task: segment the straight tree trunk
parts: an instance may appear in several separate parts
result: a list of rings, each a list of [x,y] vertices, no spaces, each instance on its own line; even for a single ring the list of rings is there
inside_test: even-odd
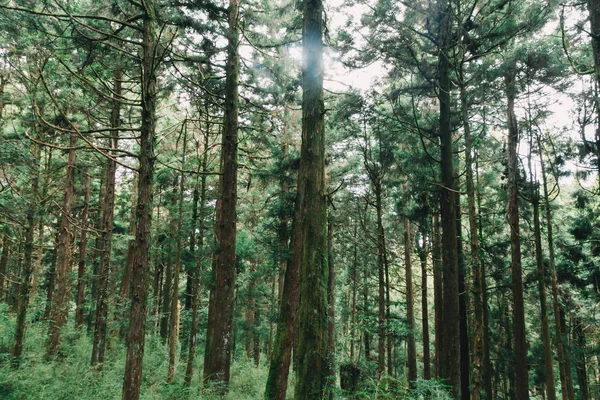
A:
[[[69,295],[69,273],[71,258],[71,245],[73,234],[71,230],[70,223],[74,192],[74,178],[76,154],[75,150],[76,140],[76,133],[71,133],[69,143],[68,159],[65,178],[64,191],[65,192],[62,205],[61,216],[58,235],[56,271],[55,272],[56,288],[53,298],[52,309],[47,344],[47,356],[52,357],[57,356],[60,346],[60,338],[61,330],[65,325],[67,318]]]
[[[3,234],[2,249],[2,255],[0,259],[0,302],[2,302],[4,295],[5,277],[6,277],[8,261],[9,260],[10,252],[11,245],[10,236],[6,230]]]
[[[329,273],[327,285],[328,301],[328,351],[327,372],[329,381],[327,385],[331,388],[328,391],[329,399],[333,400],[334,390],[336,383],[335,350],[336,346],[335,335],[336,333],[335,326],[335,266],[333,260],[333,233],[334,227],[331,215],[330,214],[328,224],[328,263]]]
[[[443,285],[443,307],[441,337],[440,378],[444,379],[446,383],[452,387],[451,391],[454,398],[460,398],[461,367],[460,360],[460,313],[459,306],[457,234],[455,191],[456,187],[454,173],[453,141],[451,115],[451,98],[450,63],[449,56],[452,44],[450,35],[452,10],[451,3],[447,0],[442,2],[440,11],[441,17],[441,33],[438,63],[439,82],[438,97],[440,105],[439,130],[441,153],[441,186],[440,201],[442,232],[442,263],[444,284]]]
[[[550,203],[548,185],[544,160],[544,154],[539,135],[537,138],[538,152],[540,155],[540,161],[542,178],[545,209],[545,215],[547,228],[547,237],[549,256],[549,265],[551,280],[551,284],[555,329],[555,340],[557,351],[557,355],[559,366],[559,373],[561,385],[561,394],[563,400],[570,400],[569,395],[568,377],[566,376],[571,372],[566,370],[564,341],[560,318],[560,306],[558,286],[558,280],[556,270],[554,247],[552,213]]]
[[[524,304],[522,276],[520,235],[517,178],[518,180],[518,161],[517,148],[519,140],[519,135],[517,121],[514,109],[516,94],[516,68],[513,64],[505,75],[507,103],[508,139],[508,176],[509,196],[508,211],[510,230],[512,286],[513,300],[513,336],[515,361],[516,395],[519,400],[529,400],[528,381],[527,346],[525,331]]]
[[[300,260],[300,300],[298,314],[298,336],[296,342],[296,351],[297,355],[295,399],[300,400],[322,398],[325,394],[327,383],[327,295],[328,267],[327,262],[327,212],[325,176],[325,151],[323,81],[323,35],[324,25],[322,0],[303,0],[303,60],[302,83],[303,90],[302,111],[302,141],[298,187],[299,199],[297,203],[301,245],[297,248],[301,251]]]
[[[23,266],[19,288],[18,299],[18,309],[14,341],[12,352],[11,366],[17,369],[20,365],[23,348],[23,342],[25,334],[27,310],[29,305],[31,284],[31,278],[33,266],[33,248],[34,234],[38,209],[36,206],[38,200],[39,170],[35,166],[36,170],[31,184],[31,198],[27,213],[27,228],[25,234],[25,240]],[[39,159],[40,149],[38,145],[34,143],[33,148],[33,153],[36,159]],[[3,251],[3,259],[6,252],[8,258],[8,251]]]
[[[86,173],[85,191],[84,200],[84,205],[81,218],[82,229],[81,230],[79,250],[78,275],[75,323],[76,328],[80,328],[83,323],[84,315],[84,311],[83,307],[85,299],[84,292],[85,285],[84,278],[86,266],[86,259],[85,261],[87,242],[87,225],[89,205],[90,187],[90,175]]]
[[[228,18],[228,37],[225,92],[225,108],[222,147],[222,166],[220,206],[220,212],[217,219],[217,230],[216,234],[217,246],[215,277],[215,284],[212,291],[209,306],[209,316],[204,363],[204,382],[222,383],[221,389],[226,392],[229,381],[232,340],[232,321],[233,315],[236,248],[237,161],[238,99],[239,57],[238,51],[239,37],[239,0],[230,0]]]
[[[422,319],[423,351],[423,380],[431,380],[431,364],[430,347],[429,328],[428,305],[428,291],[427,268],[427,234],[425,230],[422,231],[422,241],[423,239],[422,247],[417,246],[417,248],[421,266],[421,297]]]
[[[123,269],[121,284],[119,291],[119,308],[124,309],[130,300],[131,286],[133,263],[133,258],[135,254],[135,248],[137,233],[137,211],[135,207],[132,207],[131,209],[128,233],[134,239],[130,239],[128,245],[127,259]],[[139,179],[137,173],[133,178],[131,187],[130,204],[133,205],[138,203],[138,195]],[[128,323],[125,318],[121,318],[121,326],[119,335],[125,343],[127,339]],[[157,207],[160,208],[160,196]],[[158,235],[156,235],[157,239],[158,241]]]
[[[98,243],[99,256],[98,275],[98,288],[96,302],[96,310],[91,365],[99,364],[99,369],[103,370],[104,357],[107,339],[108,295],[108,284],[110,272],[115,201],[115,191],[116,183],[115,178],[117,163],[112,159],[108,159],[106,165],[103,196],[102,215],[100,229],[100,239]],[[109,140],[109,147],[116,149],[118,145],[118,139],[121,114],[121,104],[120,100],[123,74],[118,67],[114,75],[112,108],[111,113],[111,136]],[[111,156],[116,158],[116,152],[112,150]]]
[[[440,376],[440,366],[442,347],[442,326],[443,304],[443,276],[441,252],[441,230],[438,212],[436,212],[433,217],[433,231],[432,250],[434,281],[434,324],[435,346],[434,377],[439,378]]]
[[[460,324],[460,343],[461,389],[460,391],[462,400],[470,400],[470,363],[469,340],[468,322],[467,317],[468,292],[466,284],[466,269],[463,250],[462,231],[462,221],[461,223],[462,214],[460,202],[460,192],[456,191],[455,196],[457,231],[456,235],[458,262],[458,278],[459,302]],[[458,176],[458,171],[456,170],[454,175]]]
[[[200,273],[202,269],[202,262],[204,258],[203,252],[204,244],[204,234],[207,194],[207,177],[206,173],[208,165],[208,143],[210,128],[208,121],[208,115],[206,115],[206,131],[204,136],[203,151],[201,166],[201,172],[203,172],[200,178],[199,211],[198,247],[199,253],[196,259],[196,265],[192,272],[192,312],[188,343],[188,355],[185,378],[185,385],[189,387],[192,381],[198,326],[198,319],[200,279]]]
[[[379,338],[378,343],[378,373],[381,378],[385,371],[385,358],[386,352],[385,339],[387,338],[386,329],[386,310],[385,259],[384,228],[383,230],[382,212],[381,187],[377,178],[375,178],[373,184],[376,197],[377,227],[378,268],[378,334]]]
[[[589,400],[589,392],[587,375],[586,356],[586,340],[582,322],[580,318],[575,318],[573,321],[573,329],[574,339],[577,345],[577,355],[575,365],[577,373],[578,385],[578,392],[581,400]]]
[[[131,282],[131,302],[129,326],[127,341],[127,353],[122,396],[122,400],[139,400],[142,374],[147,306],[147,276],[149,272],[149,261],[151,246],[151,229],[152,195],[155,156],[154,151],[154,145],[156,122],[157,78],[157,61],[156,57],[158,40],[157,31],[157,18],[154,0],[145,0],[143,4],[142,46],[141,69],[142,74],[141,119],[138,183],[138,191],[136,211],[136,233],[134,250],[132,255]]]
[[[486,279],[486,268],[485,263],[480,262],[480,274],[481,296],[482,312],[483,334],[483,341],[482,345],[483,349],[483,377],[486,400],[493,400],[493,393],[492,378],[493,376],[490,355],[489,319],[488,306],[487,284]],[[477,220],[478,237],[483,237],[483,227],[481,215],[478,213]],[[480,192],[476,191],[477,209],[481,211],[481,199]],[[476,173],[477,182],[479,182],[479,172],[478,159],[476,159],[475,162]]]
[[[412,270],[412,266],[411,245],[412,245],[409,219],[405,217],[403,222],[404,226],[404,245],[405,267],[406,291],[407,323],[407,353],[408,375],[408,381],[410,386],[413,387],[417,377],[416,346],[415,339],[414,308],[413,283]]]
[[[481,389],[481,373],[483,369],[483,343],[484,339],[483,326],[483,312],[484,304],[482,298],[482,282],[485,278],[482,274],[481,270],[480,249],[477,219],[474,178],[473,172],[472,139],[470,128],[467,97],[467,94],[461,78],[460,96],[461,98],[461,116],[463,125],[465,145],[465,162],[469,228],[470,238],[470,250],[473,282],[472,287],[473,319],[473,347],[472,351],[473,357],[473,376],[471,390],[472,396],[472,400],[479,400]]]
[[[546,295],[544,265],[542,247],[540,219],[539,204],[539,193],[534,193],[532,198],[534,227],[535,254],[537,270],[538,288],[540,303],[540,308],[542,335],[542,339],[544,350],[544,362],[546,381],[545,383],[548,400],[556,400],[555,384],[554,380],[553,359],[548,319],[548,315]],[[538,191],[537,187],[532,190]]]
[[[179,330],[179,290],[179,279],[181,268],[182,238],[183,214],[184,188],[184,179],[185,161],[187,138],[187,124],[184,129],[182,155],[181,162],[181,173],[179,179],[179,191],[176,242],[175,268],[173,276],[173,292],[171,302],[170,323],[169,346],[169,365],[167,382],[172,383],[174,378],[174,374],[176,354]]]

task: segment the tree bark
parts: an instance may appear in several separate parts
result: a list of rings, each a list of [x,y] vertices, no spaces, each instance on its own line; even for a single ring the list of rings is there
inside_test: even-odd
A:
[[[438,379],[440,376],[440,367],[442,347],[442,326],[443,304],[443,275],[441,253],[441,230],[438,212],[436,212],[433,217],[433,231],[432,250],[434,281],[434,324],[435,346],[434,375]]]
[[[173,290],[171,302],[170,323],[169,346],[169,364],[167,382],[172,384],[174,377],[174,373],[179,327],[179,281],[181,266],[182,240],[183,212],[184,190],[184,184],[185,176],[183,171],[185,170],[185,160],[187,140],[187,124],[184,128],[183,143],[181,163],[181,171],[179,179],[179,191],[176,239],[175,269],[173,275]]]
[[[222,145],[222,172],[220,189],[221,193],[220,199],[221,205],[217,221],[217,227],[216,238],[218,247],[216,257],[215,284],[211,292],[211,301],[209,305],[209,317],[207,333],[204,368],[204,381],[223,383],[219,388],[226,392],[229,381],[232,338],[232,325],[234,298],[236,231],[237,177],[237,166],[238,95],[239,61],[238,47],[239,41],[239,0],[230,0],[228,16],[228,37],[225,92],[225,108]]]
[[[577,373],[578,385],[578,392],[581,400],[589,400],[589,392],[587,376],[586,355],[586,341],[583,326],[583,321],[579,318],[575,318],[573,321],[573,330],[574,338],[577,344],[577,355],[575,365]]]
[[[322,0],[303,0],[303,60],[302,83],[303,91],[302,114],[302,143],[298,186],[299,200],[297,204],[301,244],[298,248],[301,252],[300,261],[300,301],[298,313],[298,337],[296,343],[297,356],[295,399],[299,400],[320,398],[324,396],[327,384],[326,364],[327,360],[327,282],[328,278],[327,251],[327,214],[325,176],[324,104],[323,95],[323,35],[324,25]]]
[[[8,261],[9,260],[10,252],[11,245],[10,236],[6,230],[3,234],[2,249],[2,255],[0,259],[0,302],[2,302],[4,295],[5,277],[6,277]]]
[[[75,323],[75,327],[80,328],[83,323],[84,315],[84,311],[83,307],[85,299],[84,294],[85,283],[84,278],[86,266],[86,259],[85,261],[87,242],[87,225],[89,205],[90,187],[90,175],[86,173],[85,191],[84,200],[84,205],[81,218],[82,229],[81,229],[79,249],[78,276]]]
[[[555,329],[555,340],[557,351],[557,355],[559,366],[559,373],[561,385],[561,394],[563,400],[570,400],[567,374],[571,374],[566,369],[564,341],[560,318],[560,307],[558,283],[555,260],[553,232],[552,211],[551,211],[547,178],[544,160],[544,153],[539,135],[537,138],[538,152],[540,156],[540,162],[543,186],[547,235],[549,258],[549,266],[551,281],[551,288],[552,294]]]
[[[441,190],[440,203],[442,227],[442,263],[444,284],[443,285],[443,306],[441,339],[440,376],[450,386],[454,398],[460,398],[461,369],[460,358],[460,323],[458,276],[457,232],[455,191],[456,187],[454,173],[453,141],[451,115],[451,98],[450,63],[449,56],[451,48],[451,3],[447,0],[442,2],[441,15],[441,32],[438,65],[439,82],[438,97],[440,105],[439,130],[441,153]]]
[[[465,147],[465,157],[466,183],[468,206],[468,213],[470,240],[470,250],[473,282],[472,286],[473,320],[473,347],[472,351],[473,357],[473,376],[471,390],[472,396],[472,400],[479,400],[481,388],[481,374],[483,367],[483,343],[484,339],[483,328],[483,310],[484,306],[482,298],[482,280],[485,279],[481,272],[480,248],[477,224],[477,214],[475,196],[475,188],[473,171],[472,140],[470,128],[467,97],[466,91],[463,85],[463,77],[461,76],[460,96],[461,102],[461,115],[464,133]]]
[[[157,76],[156,53],[158,41],[155,2],[151,0],[145,0],[143,4],[143,31],[141,64],[142,80],[141,113],[142,121],[140,133],[140,141],[138,183],[138,193],[136,211],[136,234],[134,250],[132,255],[131,282],[131,302],[129,326],[127,341],[127,353],[122,396],[122,400],[139,400],[142,374],[147,306],[147,294],[151,237],[152,192],[155,160],[154,145],[156,122]]]
[[[102,216],[100,228],[100,239],[98,243],[99,256],[98,275],[98,289],[96,301],[96,312],[91,365],[99,364],[99,370],[103,368],[107,337],[108,298],[108,282],[110,274],[112,247],[112,239],[115,202],[115,189],[116,185],[115,178],[117,163],[109,158],[106,165],[103,196]],[[113,99],[110,119],[111,131],[111,136],[109,140],[109,147],[117,149],[119,132],[117,128],[121,125],[121,104],[120,100],[123,74],[118,66],[114,73],[113,92]],[[111,156],[116,158],[116,152],[112,150]]]
[[[55,275],[56,285],[56,289],[53,298],[51,317],[47,343],[47,356],[52,357],[57,355],[59,350],[61,330],[65,324],[67,319],[69,296],[69,273],[71,257],[71,245],[73,234],[71,230],[70,223],[74,192],[74,178],[76,154],[74,149],[76,144],[76,133],[70,135],[67,167],[65,176],[64,195],[62,206],[57,245],[57,258]]]
[[[414,331],[415,331],[414,316],[414,305],[413,286],[411,245],[412,245],[409,219],[405,217],[403,222],[404,226],[404,246],[405,268],[406,290],[407,324],[407,353],[408,375],[408,381],[410,386],[413,387],[417,377],[416,346]]]
[[[27,310],[29,305],[31,284],[31,278],[33,266],[33,244],[36,221],[38,211],[37,204],[38,198],[39,172],[35,166],[36,170],[34,173],[31,185],[31,198],[27,212],[27,228],[25,234],[25,240],[23,266],[19,288],[18,299],[18,311],[12,353],[11,366],[17,369],[20,365],[23,348],[23,342],[25,334]],[[34,157],[39,160],[40,149],[38,145],[34,143],[33,148]],[[8,258],[8,251],[3,251],[3,259],[6,252]]]
[[[517,178],[518,180],[518,161],[517,148],[519,140],[519,135],[514,106],[516,95],[516,66],[512,65],[505,76],[507,103],[508,141],[508,180],[509,192],[508,213],[510,229],[512,287],[513,299],[513,334],[515,361],[516,393],[517,399],[524,400],[529,399],[528,383],[527,345],[525,331],[524,305],[522,275],[520,234]]]
[[[429,327],[428,304],[428,291],[427,268],[427,251],[428,241],[426,229],[424,227],[421,233],[421,239],[423,242],[421,246],[417,245],[417,248],[421,266],[421,297],[422,319],[423,351],[423,380],[431,380],[431,363],[430,348]]]
[[[192,381],[198,326],[198,314],[200,295],[199,297],[200,281],[200,273],[202,269],[202,262],[204,258],[203,252],[204,244],[204,233],[206,208],[207,194],[207,174],[202,174],[200,178],[199,209],[198,219],[200,220],[198,232],[198,247],[199,253],[196,259],[196,265],[192,272],[192,290],[191,295],[192,309],[191,322],[188,343],[189,346],[185,377],[185,385],[189,387]],[[201,167],[201,172],[206,172],[208,165],[208,150],[210,127],[207,113],[206,118],[206,131],[204,135],[203,152]],[[190,244],[190,251],[192,249]]]

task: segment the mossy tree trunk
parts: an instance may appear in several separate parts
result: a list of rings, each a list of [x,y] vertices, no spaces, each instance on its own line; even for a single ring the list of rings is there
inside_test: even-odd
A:
[[[239,58],[238,50],[239,38],[239,0],[230,0],[228,14],[228,36],[225,93],[225,107],[222,144],[222,174],[220,184],[220,206],[217,222],[216,234],[217,248],[214,280],[209,307],[209,315],[203,373],[205,382],[221,383],[220,388],[226,391],[230,376],[230,366],[232,342],[232,327],[236,253],[236,214],[237,192],[238,102]]]
[[[303,60],[302,83],[303,90],[302,113],[302,140],[300,166],[298,182],[297,221],[299,225],[301,245],[296,247],[300,252],[300,301],[298,313],[298,337],[296,343],[297,357],[295,399],[299,400],[320,398],[324,396],[327,384],[327,323],[328,315],[327,286],[328,278],[327,235],[327,212],[325,174],[324,107],[323,92],[323,36],[324,24],[322,0],[303,0]]]

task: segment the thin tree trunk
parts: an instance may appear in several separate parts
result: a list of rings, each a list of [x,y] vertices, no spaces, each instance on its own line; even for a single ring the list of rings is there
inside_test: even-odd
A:
[[[76,328],[80,328],[83,323],[84,315],[84,311],[83,307],[85,299],[84,294],[84,289],[85,285],[84,278],[86,266],[86,259],[85,261],[87,242],[87,225],[89,205],[90,187],[90,182],[91,178],[89,174],[86,173],[85,191],[84,200],[84,205],[81,218],[81,222],[82,226],[80,239],[79,250],[78,275],[75,323]]]
[[[129,326],[127,341],[127,353],[122,398],[124,400],[138,400],[140,396],[142,373],[147,306],[147,276],[149,272],[149,261],[151,246],[151,231],[152,193],[155,157],[154,152],[154,143],[156,123],[157,78],[156,67],[157,28],[155,2],[151,0],[145,0],[143,4],[142,47],[141,67],[142,71],[142,94],[141,98],[142,112],[142,121],[140,133],[140,142],[138,180],[138,194],[136,210],[136,239],[132,258],[131,281],[131,302]]]
[[[0,302],[2,302],[4,295],[5,277],[6,277],[8,261],[10,255],[10,251],[11,245],[10,236],[6,230],[3,234],[2,249],[2,255],[0,259]]]
[[[335,268],[333,260],[333,233],[334,227],[331,214],[328,223],[328,264],[329,272],[327,284],[328,304],[328,356],[327,365],[328,385],[330,388],[328,391],[329,399],[333,400],[334,389],[336,384],[335,350],[336,346],[335,335],[336,331],[335,326]]]
[[[128,234],[133,238],[129,240],[128,247],[127,258],[123,270],[120,289],[119,290],[119,308],[124,309],[130,300],[132,273],[135,251],[137,232],[137,210],[133,205],[138,203],[138,195],[139,179],[137,173],[133,178],[131,187],[130,204],[132,205],[131,209]],[[125,342],[127,340],[128,324],[125,318],[122,318],[121,322],[121,326],[119,334],[120,338]],[[159,196],[158,207],[160,209],[160,198]]]
[[[185,160],[187,140],[187,124],[184,128],[183,143],[181,163],[181,172],[179,180],[179,197],[177,222],[176,241],[175,268],[173,275],[173,290],[171,302],[170,323],[169,346],[169,364],[167,382],[172,384],[174,376],[176,353],[179,329],[179,284],[179,279],[181,268],[182,238],[183,212],[184,190],[184,180]]]
[[[98,289],[96,301],[96,310],[91,365],[99,364],[99,370],[103,369],[104,358],[107,339],[108,298],[108,284],[110,273],[115,200],[115,189],[116,185],[115,178],[117,163],[109,158],[106,165],[103,196],[102,216],[100,228],[100,239],[98,243],[99,258],[98,273]],[[118,145],[118,138],[119,132],[117,128],[121,125],[121,104],[120,99],[123,74],[118,66],[114,74],[113,92],[114,96],[111,113],[111,136],[109,140],[109,147],[116,149]],[[116,151],[111,151],[112,157],[116,157]]]
[[[473,320],[473,347],[472,351],[473,357],[473,375],[471,391],[472,395],[472,400],[479,400],[481,388],[481,374],[483,367],[483,343],[484,339],[483,328],[483,311],[484,305],[482,299],[482,280],[486,278],[481,274],[481,267],[479,237],[477,226],[477,216],[474,179],[473,171],[472,140],[470,128],[468,108],[467,95],[461,75],[460,97],[461,99],[461,116],[464,130],[466,182],[468,206],[468,213],[470,240],[470,250],[473,282],[472,286]]]
[[[482,310],[483,336],[482,351],[483,349],[483,377],[486,400],[493,400],[493,392],[492,379],[493,375],[492,370],[490,355],[489,319],[488,308],[487,281],[486,280],[486,268],[485,263],[480,262],[480,275],[481,297]],[[477,214],[477,223],[478,237],[483,237],[483,227],[481,215]],[[481,211],[481,196],[479,191],[476,192],[477,209]],[[479,187],[479,172],[478,157],[475,161],[477,184]],[[484,124],[485,122],[485,113],[484,115]]]
[[[69,273],[71,257],[71,244],[73,236],[70,225],[74,191],[74,178],[76,154],[74,149],[76,144],[76,133],[70,134],[68,160],[65,179],[64,192],[59,229],[59,233],[57,247],[57,259],[55,275],[56,283],[56,288],[53,298],[52,309],[47,344],[47,356],[52,357],[57,355],[59,350],[61,330],[65,324],[67,319],[69,296]]]
[[[512,66],[505,75],[507,102],[508,139],[508,176],[509,196],[508,211],[510,230],[512,286],[513,298],[513,331],[516,383],[516,395],[519,400],[525,400],[529,399],[528,383],[527,344],[525,330],[524,305],[522,276],[520,235],[517,178],[518,180],[518,161],[517,148],[519,140],[518,126],[514,108],[516,94],[516,67]]]
[[[406,290],[407,324],[407,353],[408,375],[408,381],[410,386],[413,387],[417,377],[416,346],[415,339],[414,308],[413,283],[412,268],[412,258],[411,245],[412,245],[409,219],[405,217],[403,222],[404,226],[404,246],[405,268]]]
[[[429,328],[428,305],[428,291],[427,268],[427,232],[423,229],[421,238],[423,242],[422,247],[418,246],[417,247],[419,257],[421,266],[421,297],[422,319],[423,352],[423,380],[431,380],[431,364],[430,347]]]
[[[573,321],[573,328],[574,340],[577,345],[577,355],[575,365],[577,373],[578,385],[579,386],[578,391],[581,400],[589,400],[589,392],[587,375],[586,356],[586,340],[582,320],[576,317]]]
[[[216,238],[218,247],[216,256],[215,283],[211,295],[211,301],[209,305],[209,319],[208,323],[204,367],[204,380],[223,383],[220,389],[226,392],[229,381],[232,340],[232,321],[233,317],[236,247],[237,162],[238,96],[239,62],[238,46],[239,42],[239,0],[230,0],[229,5],[228,22],[229,23],[226,70],[224,125],[222,139],[222,172],[220,190],[221,207],[217,220],[217,229]]]
[[[438,379],[440,376],[440,367],[442,347],[442,326],[443,304],[443,275],[441,253],[441,230],[438,212],[436,212],[433,217],[433,233],[432,250],[434,281],[434,320],[435,350],[434,375]]]
[[[202,269],[202,262],[204,258],[203,250],[204,246],[204,235],[207,193],[207,174],[202,174],[200,178],[200,189],[199,210],[198,247],[199,253],[196,259],[196,265],[192,273],[193,284],[192,287],[192,318],[190,328],[188,343],[189,344],[185,378],[185,385],[189,387],[192,381],[198,326],[198,313],[200,297],[199,295],[200,283],[200,273]],[[208,142],[210,129],[210,125],[208,121],[208,112],[206,118],[206,131],[204,137],[202,162],[201,163],[201,170],[203,173],[207,171],[208,163]]]
[[[460,324],[460,343],[461,389],[460,391],[462,400],[470,400],[470,364],[469,341],[469,336],[467,315],[468,293],[466,282],[466,269],[463,250],[462,231],[462,224],[461,220],[462,216],[460,201],[460,192],[456,191],[455,196],[457,231],[456,235],[458,262],[458,278],[459,302]],[[454,173],[458,177],[458,170]]]
[[[535,256],[537,270],[538,290],[540,305],[542,340],[544,351],[545,386],[548,400],[555,400],[556,396],[554,380],[553,363],[553,359],[550,334],[549,329],[545,281],[544,265],[542,249],[540,220],[539,203],[539,189],[535,182],[532,170],[531,157],[531,150],[533,142],[530,136],[530,150],[528,158],[528,164],[531,177],[530,182],[531,188],[530,199],[533,209]]]
[[[386,316],[385,275],[385,264],[384,255],[385,251],[384,244],[384,232],[382,218],[382,210],[381,187],[376,177],[372,180],[377,202],[375,204],[377,216],[377,237],[378,259],[378,334],[379,338],[378,343],[378,373],[381,378],[385,371],[385,364],[386,348],[385,344],[387,336],[386,331]]]
[[[21,277],[18,296],[18,310],[12,355],[11,366],[17,369],[20,365],[23,348],[23,342],[25,334],[27,310],[29,305],[31,282],[31,277],[33,266],[33,244],[37,213],[37,201],[39,178],[39,171],[36,166],[31,185],[31,198],[27,212],[27,228],[25,234],[25,241],[23,267],[20,277]],[[40,149],[38,145],[34,143],[33,148],[34,158],[39,159]]]
[[[537,138],[538,151],[540,158],[541,172],[543,185],[543,189],[545,209],[545,215],[547,227],[547,237],[549,256],[549,267],[551,280],[551,284],[555,329],[555,340],[557,351],[557,355],[559,366],[559,373],[561,385],[561,395],[563,400],[570,400],[567,374],[571,372],[566,370],[564,341],[560,318],[560,306],[558,286],[558,280],[556,270],[554,247],[553,230],[552,213],[550,203],[548,185],[544,160],[544,153],[539,134]]]

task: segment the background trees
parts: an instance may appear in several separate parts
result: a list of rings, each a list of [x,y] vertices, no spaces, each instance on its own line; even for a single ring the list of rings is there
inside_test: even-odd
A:
[[[379,397],[480,398],[594,398],[598,396],[597,315],[598,288],[597,83],[595,4],[501,1],[359,2],[337,6],[306,0],[302,9],[283,1],[230,3],[145,1],[67,2],[0,2],[0,302],[0,398],[66,397],[124,398],[238,395],[253,398]],[[358,70],[378,73],[371,85],[344,86]]]

